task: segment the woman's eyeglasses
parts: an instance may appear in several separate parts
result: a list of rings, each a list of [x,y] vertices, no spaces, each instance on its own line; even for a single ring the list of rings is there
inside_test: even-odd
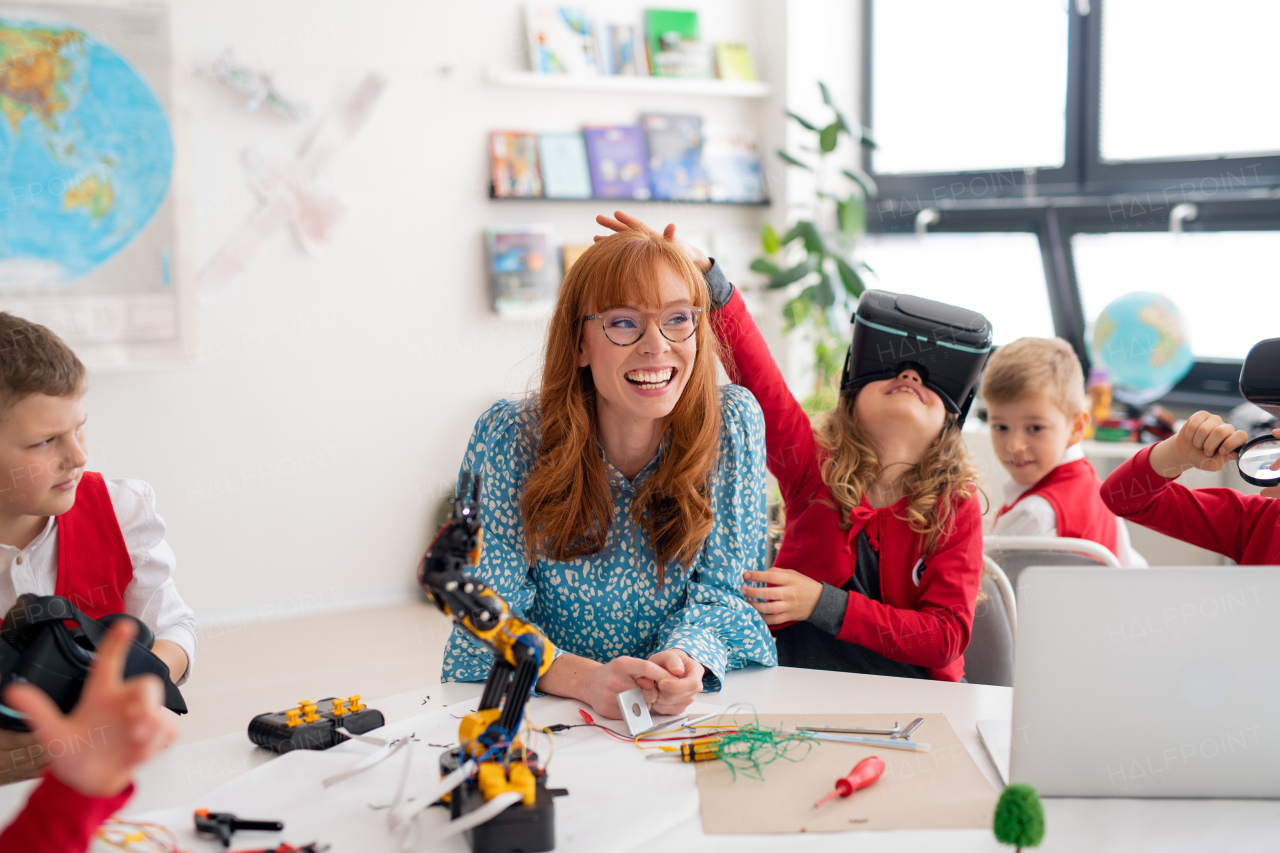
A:
[[[690,338],[696,330],[702,309],[689,306],[671,308],[657,314],[649,314],[630,309],[618,309],[586,316],[585,321],[600,320],[605,337],[615,345],[626,346],[636,344],[644,334],[649,318],[657,318],[660,333],[668,340],[674,343],[682,342]]]

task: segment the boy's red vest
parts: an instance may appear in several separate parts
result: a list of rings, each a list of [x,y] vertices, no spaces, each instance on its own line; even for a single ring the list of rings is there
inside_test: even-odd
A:
[[[1057,536],[1084,539],[1100,543],[1119,558],[1117,518],[1104,504],[1100,495],[1101,481],[1090,463],[1082,458],[1056,467],[1012,503],[1002,506],[997,519],[1029,496],[1036,495],[1048,501],[1056,514]]]
[[[85,471],[79,483],[73,508],[56,518],[58,531],[57,576],[55,594],[68,598],[72,604],[91,618],[97,619],[108,614],[124,612],[123,594],[133,577],[133,566],[104,479],[100,474]]]

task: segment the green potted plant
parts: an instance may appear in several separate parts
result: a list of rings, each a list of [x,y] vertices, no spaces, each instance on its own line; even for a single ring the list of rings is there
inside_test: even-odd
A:
[[[823,101],[830,111],[829,121],[816,124],[790,110],[786,115],[812,135],[812,142],[801,145],[798,155],[779,150],[778,155],[789,167],[814,173],[815,193],[806,218],[799,219],[781,236],[770,224],[763,225],[761,237],[763,255],[752,262],[751,269],[768,276],[767,289],[799,288],[799,292],[786,302],[783,309],[786,332],[799,330],[812,341],[814,360],[814,391],[802,404],[811,413],[832,408],[838,397],[838,383],[846,345],[845,332],[849,317],[865,286],[859,271],[870,269],[854,255],[857,239],[865,231],[866,201],[877,193],[873,179],[856,166],[835,169],[830,161],[842,135],[861,147],[876,147],[868,130],[847,119],[833,103],[826,85],[818,82]]]

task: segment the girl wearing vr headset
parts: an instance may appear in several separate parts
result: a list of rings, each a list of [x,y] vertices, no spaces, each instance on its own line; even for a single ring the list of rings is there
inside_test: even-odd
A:
[[[730,378],[753,392],[765,415],[768,468],[778,480],[788,520],[774,569],[746,573],[746,580],[769,585],[743,590],[775,632],[780,665],[954,681],[962,679],[983,562],[981,511],[976,497],[978,473],[960,434],[965,395],[951,395],[960,411],[951,410],[914,369],[903,369],[895,376],[842,391],[839,406],[815,429],[782,377],[744,303],[711,259],[675,236],[675,225],[668,225],[663,237],[680,246],[707,278],[712,300],[712,322]],[[596,222],[612,230],[655,233],[642,222],[619,211],[614,218],[599,215]]]
[[[764,422],[755,400],[743,388],[716,388],[716,341],[706,322],[707,288],[700,273],[682,252],[656,235],[633,233],[614,236],[584,252],[566,275],[549,325],[539,393],[526,399],[495,404],[477,422],[461,468],[482,477],[481,515],[486,542],[476,573],[525,618],[535,623],[558,649],[555,661],[537,683],[541,691],[586,702],[605,718],[621,718],[616,695],[639,686],[656,713],[677,714],[701,691],[718,689],[721,674],[748,664],[774,665],[775,648],[767,626],[740,593],[744,570],[764,565]],[[444,681],[483,681],[492,665],[489,653],[455,628],[444,653]]]

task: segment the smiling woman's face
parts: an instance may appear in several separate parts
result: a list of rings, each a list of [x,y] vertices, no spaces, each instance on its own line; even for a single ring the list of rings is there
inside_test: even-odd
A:
[[[697,333],[680,342],[671,342],[658,329],[658,313],[672,307],[692,307],[688,284],[664,262],[657,271],[661,304],[614,306],[633,309],[648,315],[639,342],[621,347],[606,338],[600,319],[590,320],[584,326],[579,355],[579,367],[589,367],[596,392],[597,409],[609,409],[610,420],[645,421],[659,420],[669,415],[678,401],[688,381],[697,353]],[[588,314],[598,313],[593,306]]]
[[[891,439],[898,444],[905,439],[922,452],[930,446],[940,433],[946,418],[946,409],[939,396],[924,386],[918,373],[912,369],[906,369],[893,379],[870,382],[860,389],[855,400],[854,409],[858,422],[880,449],[886,447]]]

